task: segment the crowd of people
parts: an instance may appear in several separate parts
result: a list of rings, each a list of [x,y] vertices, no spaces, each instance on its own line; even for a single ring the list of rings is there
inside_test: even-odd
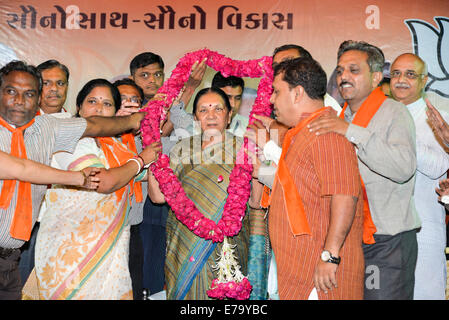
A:
[[[113,82],[100,78],[89,80],[76,95],[76,113],[72,116],[66,103],[71,68],[56,60],[48,60],[35,67],[23,61],[12,61],[0,68],[0,187],[0,299],[171,299],[211,300],[208,292],[218,275],[216,261],[224,247],[230,246],[241,271],[252,284],[250,300],[360,299],[371,300],[446,299],[446,214],[444,197],[449,194],[449,181],[446,175],[449,168],[449,115],[426,100],[427,65],[419,56],[409,53],[398,55],[385,75],[385,56],[379,47],[360,41],[345,41],[338,47],[335,74],[338,97],[327,92],[328,80],[325,71],[306,49],[290,43],[273,50],[272,109],[271,116],[254,115],[254,121],[240,111],[246,87],[243,78],[216,73],[210,87],[201,88],[207,65],[205,60],[196,62],[184,87],[167,111],[167,117],[160,125],[161,139],[143,148],[140,129],[145,113],[140,111],[151,101],[167,98],[158,92],[165,80],[164,59],[152,52],[139,53],[130,63],[130,76]],[[187,196],[202,216],[216,222],[222,218],[238,156],[246,138],[256,149],[245,151],[252,164],[249,199],[237,234],[217,242],[199,236],[179,213],[167,203],[165,192],[150,166],[164,154],[170,157],[170,166]]]

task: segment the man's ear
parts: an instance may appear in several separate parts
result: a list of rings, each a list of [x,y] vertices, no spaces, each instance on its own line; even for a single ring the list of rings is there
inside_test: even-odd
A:
[[[292,102],[297,103],[302,99],[302,98],[305,92],[303,87],[300,84],[292,89],[293,90],[294,98],[293,96],[294,101]]]
[[[383,73],[381,72],[373,72],[372,79],[373,79],[372,83],[373,85],[373,89],[374,89],[379,86],[379,85],[383,78]]]
[[[422,85],[424,89],[426,85],[428,80],[428,75],[425,75],[422,79]]]

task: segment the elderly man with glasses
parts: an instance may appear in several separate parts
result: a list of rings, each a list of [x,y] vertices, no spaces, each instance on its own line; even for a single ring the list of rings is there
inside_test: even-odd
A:
[[[414,195],[415,205],[422,223],[422,227],[417,234],[418,252],[415,278],[414,299],[445,299],[446,277],[446,259],[445,255],[446,239],[445,208],[438,200],[438,194],[434,191],[438,186],[439,180],[445,177],[449,167],[449,155],[447,149],[435,135],[428,121],[426,114],[427,105],[424,99],[424,89],[428,78],[426,64],[419,56],[409,53],[405,53],[396,58],[391,67],[391,76],[390,89],[394,98],[406,105],[414,120],[416,131],[417,165],[416,180]],[[449,115],[439,110],[445,120],[449,119]]]

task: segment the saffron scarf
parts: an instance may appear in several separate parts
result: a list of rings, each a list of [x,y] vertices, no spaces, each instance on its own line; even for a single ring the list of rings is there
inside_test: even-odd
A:
[[[276,172],[273,186],[273,190],[278,187],[282,187],[284,202],[290,227],[294,236],[305,234],[311,235],[310,227],[309,227],[303,203],[296,186],[287,167],[285,160],[286,154],[294,136],[296,136],[305,126],[318,117],[327,109],[325,108],[321,108],[313,113],[307,118],[299,122],[297,126],[286,133],[282,147],[282,153],[278,164],[278,168]],[[269,191],[268,187],[264,187],[264,192],[261,203],[262,207],[266,207],[270,204],[272,193],[268,197]]]
[[[32,208],[31,185],[29,182],[18,181],[18,189],[17,202],[13,218],[10,229],[10,235],[14,238],[27,241],[30,237],[32,228]],[[34,118],[25,125],[17,128],[14,128],[10,125],[0,116],[0,124],[12,133],[11,146],[10,155],[23,159],[27,159],[26,149],[25,145],[23,132],[35,122]],[[0,208],[6,210],[10,205],[10,203],[14,194],[17,181],[15,180],[5,180],[4,179],[0,197]]]
[[[134,138],[134,135],[131,133],[126,133],[121,136],[122,141],[128,148],[130,150],[137,154],[137,150]],[[136,201],[137,202],[139,203],[143,201],[142,185],[141,182],[135,182],[134,187],[134,193]]]
[[[366,128],[372,118],[376,113],[387,98],[381,89],[379,87],[374,90],[371,93],[363,103],[359,109],[356,113],[352,122],[351,123],[358,126]],[[374,244],[375,242],[373,234],[377,231],[370,212],[368,199],[366,189],[362,179],[360,176],[362,186],[364,203],[363,210],[364,214],[363,231],[363,242],[366,244]],[[340,114],[340,118],[344,119],[344,113],[348,105],[346,101]]]
[[[108,162],[111,168],[119,167],[127,162],[131,158],[135,156],[135,154],[127,149],[124,145],[115,139],[111,137],[97,137],[100,147],[103,151]],[[120,201],[125,191],[127,186],[126,185],[120,189],[115,191],[118,201]],[[131,188],[130,197],[133,193],[134,188],[134,183],[130,183]],[[110,146],[113,150],[111,152]]]

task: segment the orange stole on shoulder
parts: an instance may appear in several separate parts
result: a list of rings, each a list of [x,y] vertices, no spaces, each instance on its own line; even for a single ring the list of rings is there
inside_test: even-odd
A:
[[[4,179],[0,197],[0,208],[1,208],[6,210],[9,206],[15,191],[16,184],[18,181],[18,190],[16,206],[10,228],[10,235],[14,238],[27,241],[30,237],[32,228],[32,205],[31,184],[27,182],[12,180],[5,180]],[[15,128],[8,124],[4,119],[0,117],[0,125],[4,127],[12,133],[10,155],[23,159],[27,159],[27,156],[23,133],[25,129],[31,126],[35,120],[34,118],[25,125],[17,128]]]
[[[134,135],[131,133],[126,133],[121,136],[122,140],[122,143],[126,145],[127,146],[129,150],[133,151],[137,156],[137,150],[134,138]],[[139,182],[135,182],[134,187],[134,193],[136,201],[137,202],[142,202],[143,200],[142,185],[140,181]]]
[[[286,134],[283,142],[281,155],[276,172],[273,186],[273,190],[278,187],[282,188],[283,195],[289,223],[292,232],[294,236],[305,234],[311,235],[311,233],[303,203],[296,186],[285,162],[285,157],[294,136],[300,132],[305,126],[318,117],[327,109],[325,108],[321,108],[313,113],[307,118],[299,122],[299,123],[296,127],[289,130]],[[261,202],[261,206],[268,207],[271,201],[271,195],[269,193],[269,188],[265,187]]]
[[[135,156],[135,154],[127,149],[125,146],[113,138],[111,137],[97,137],[98,143],[99,141],[100,146],[104,153],[110,167],[113,168],[118,167],[124,164],[131,158]],[[126,189],[126,185],[120,189],[115,191],[116,196],[120,201]],[[134,187],[134,183],[130,182],[131,190],[130,195],[134,194],[133,193]],[[108,146],[111,146],[113,151],[112,152]]]
[[[379,87],[374,90],[371,93],[363,103],[359,109],[356,113],[352,122],[352,124],[360,126],[366,128],[372,118],[376,113],[387,98],[381,89]],[[369,204],[366,189],[362,178],[360,177],[362,186],[364,203],[363,206],[364,219],[363,224],[363,242],[366,244],[375,244],[374,234],[377,230],[372,218],[369,207]],[[344,113],[349,104],[345,103],[343,108],[340,114],[340,118],[344,119]]]

